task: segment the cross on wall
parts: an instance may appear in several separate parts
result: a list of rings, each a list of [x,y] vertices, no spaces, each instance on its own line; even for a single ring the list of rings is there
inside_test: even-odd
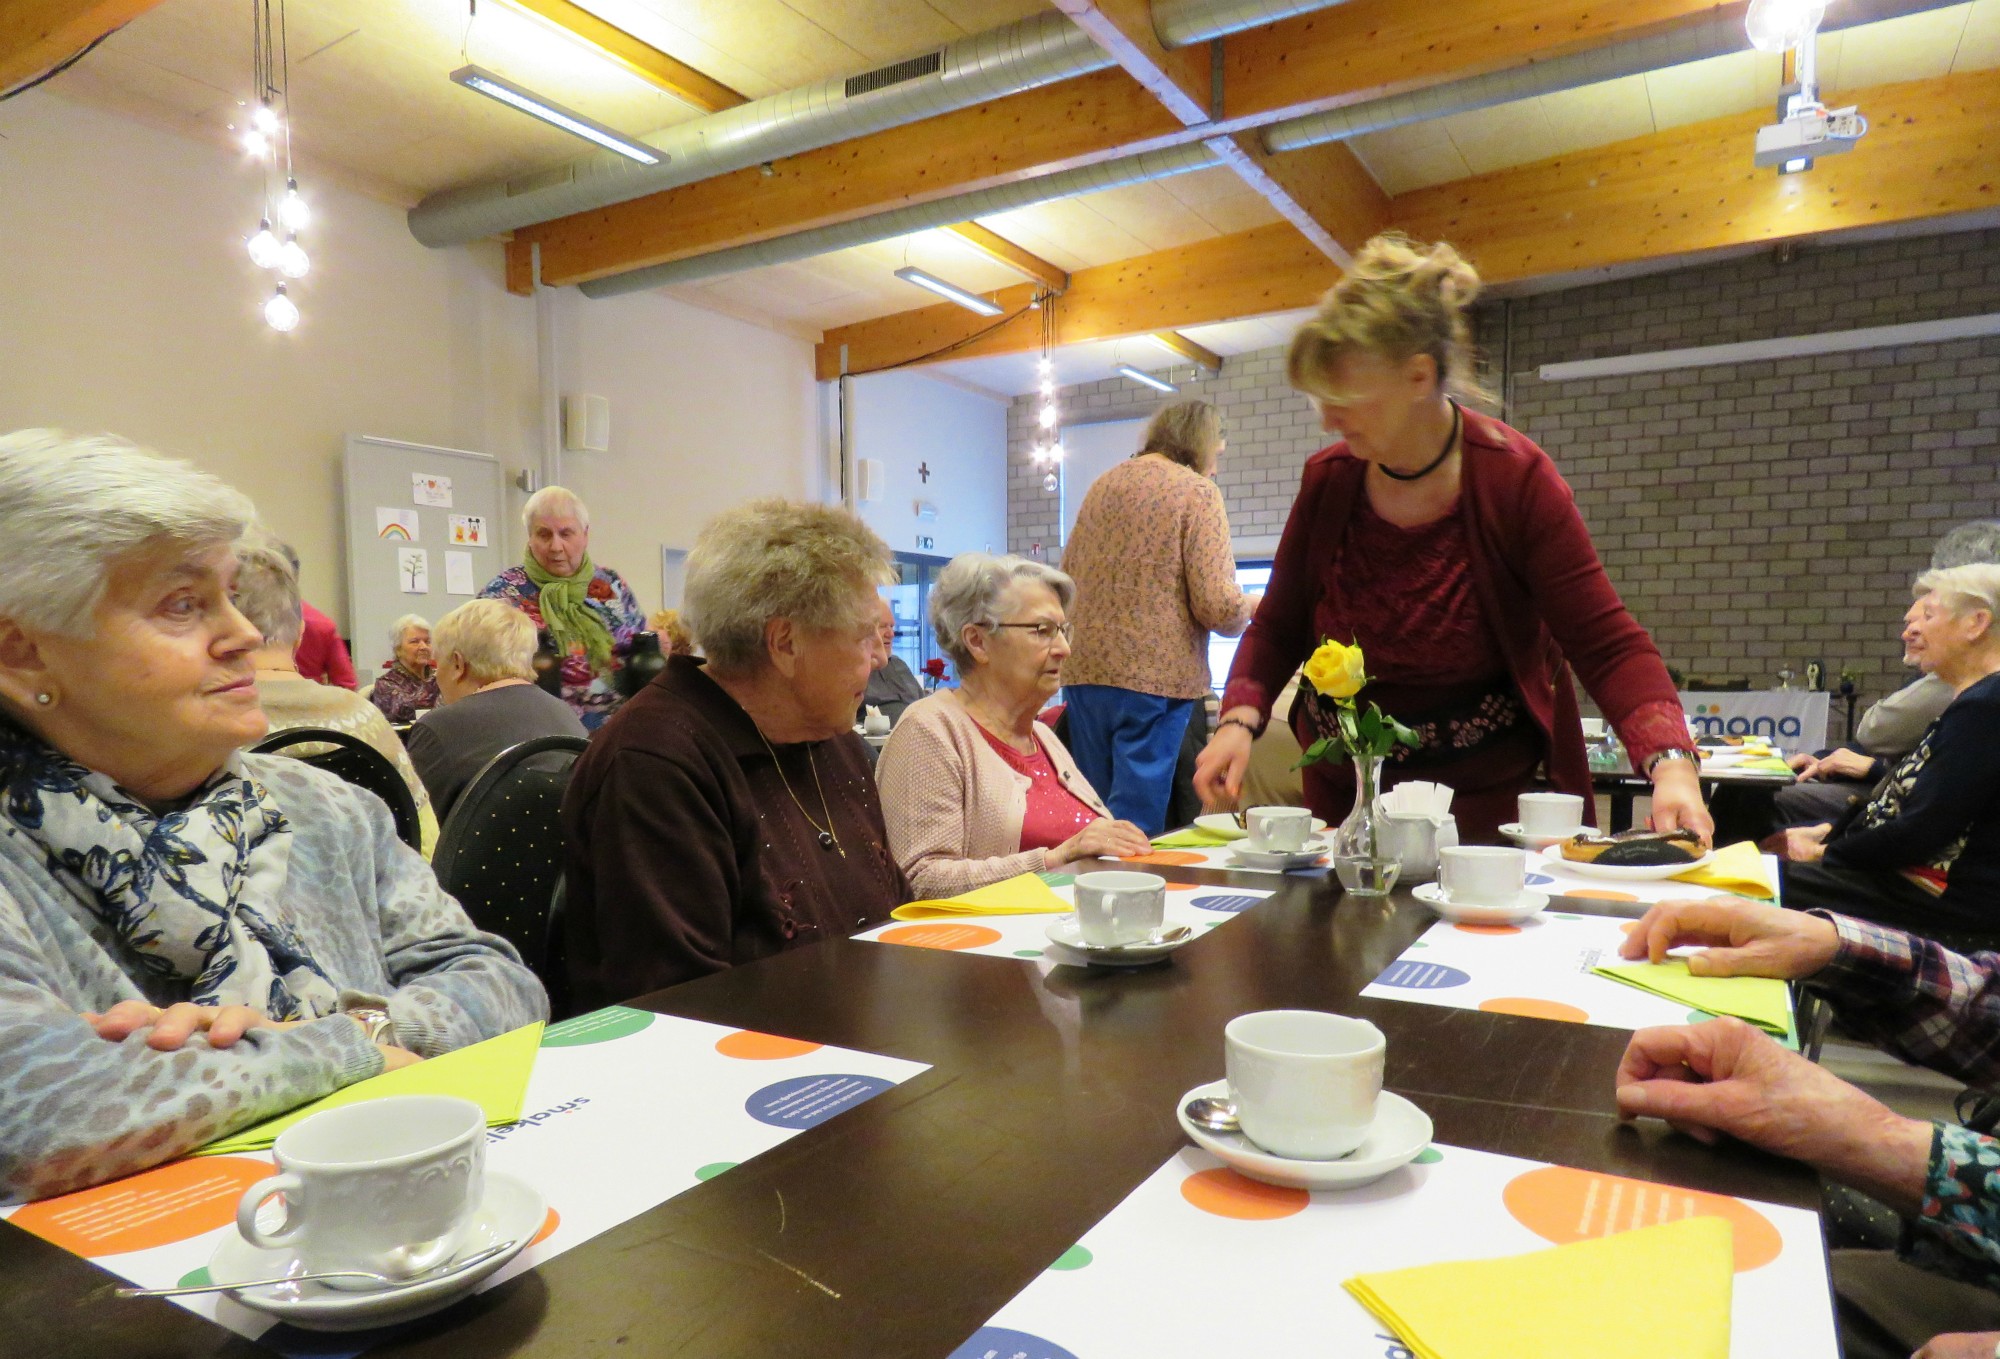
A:
[[[928,467],[927,462],[920,462],[918,470],[921,481],[927,484],[931,471]]]

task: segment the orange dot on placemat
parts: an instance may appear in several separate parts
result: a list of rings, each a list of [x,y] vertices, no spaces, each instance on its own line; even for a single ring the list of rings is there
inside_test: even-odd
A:
[[[1784,1244],[1776,1227],[1751,1205],[1731,1197],[1551,1165],[1516,1176],[1503,1191],[1503,1203],[1518,1222],[1546,1240],[1559,1245],[1696,1216],[1720,1216],[1732,1226],[1735,1271],[1753,1270],[1777,1258]]]
[[[742,1030],[724,1036],[714,1044],[715,1051],[724,1056],[747,1060],[777,1060],[803,1055],[816,1051],[821,1047],[820,1043],[789,1038],[751,1030]]]
[[[530,1247],[545,1240],[556,1231],[560,1223],[560,1216],[554,1208],[549,1208],[542,1225],[529,1242]]]
[[[1562,894],[1571,897],[1622,902],[1637,902],[1641,899],[1633,894],[1606,889],[1587,888],[1567,890]]]
[[[1523,932],[1520,926],[1505,924],[1455,924],[1454,929],[1468,934],[1501,936],[1519,934]]]
[[[1588,1022],[1589,1016],[1584,1010],[1560,1002],[1528,997],[1498,997],[1482,1001],[1478,1008],[1486,1012],[1570,1022]]]
[[[1271,1185],[1251,1180],[1225,1168],[1200,1171],[1183,1180],[1180,1187],[1183,1198],[1196,1208],[1217,1216],[1249,1221],[1272,1220],[1291,1216],[1303,1210],[1310,1201],[1307,1190]]]
[[[1172,866],[1197,866],[1207,863],[1206,857],[1201,854],[1177,850],[1157,850],[1146,854],[1126,857],[1121,861],[1131,863],[1145,863]]]
[[[1192,891],[1199,890],[1204,884],[1176,882],[1178,881],[1167,881],[1164,888],[1168,891]]]
[[[999,942],[1002,937],[999,931],[984,926],[945,922],[934,922],[902,926],[887,931],[877,937],[883,942],[945,950],[961,950]]]
[[[27,1205],[11,1217],[11,1223],[78,1255],[93,1258],[127,1253],[189,1240],[234,1222],[239,1199],[249,1186],[278,1173],[270,1162],[239,1157],[190,1158],[97,1187]]]

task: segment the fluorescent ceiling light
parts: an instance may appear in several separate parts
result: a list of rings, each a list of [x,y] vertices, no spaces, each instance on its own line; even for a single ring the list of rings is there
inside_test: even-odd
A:
[[[1114,370],[1119,374],[1131,380],[1165,393],[1174,393],[1178,391],[1177,386],[1169,382],[1142,371],[1129,364],[1121,364]]]
[[[945,281],[918,268],[906,266],[895,271],[897,277],[928,290],[980,315],[991,316],[1000,314],[1004,308],[990,300]]]
[[[475,65],[468,65],[451,73],[450,80],[641,164],[650,165],[662,163],[664,154]]]

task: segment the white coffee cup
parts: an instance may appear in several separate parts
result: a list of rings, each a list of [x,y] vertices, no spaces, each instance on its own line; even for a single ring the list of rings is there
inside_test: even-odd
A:
[[[1518,817],[1523,833],[1532,836],[1559,836],[1573,833],[1582,826],[1583,799],[1577,795],[1548,792],[1522,793],[1518,799]]]
[[[863,724],[865,733],[869,735],[887,735],[891,731],[892,721],[878,706],[865,705]]]
[[[1525,889],[1526,854],[1520,849],[1482,846],[1456,846],[1439,850],[1439,883],[1448,898],[1455,902],[1476,905],[1508,905],[1519,899]]]
[[[1252,849],[1274,852],[1292,852],[1300,850],[1310,839],[1312,828],[1312,813],[1306,808],[1283,806],[1251,808],[1246,814],[1246,827]]]
[[[1583,735],[1586,741],[1594,742],[1602,739],[1606,732],[1606,721],[1602,718],[1581,718],[1580,721]]]
[[[1086,943],[1102,946],[1116,946],[1134,943],[1158,933],[1164,921],[1166,883],[1155,874],[1127,871],[1104,871],[1080,875],[1074,880],[1073,891],[1079,932]]]
[[[250,1186],[237,1205],[237,1226],[246,1240],[263,1249],[295,1247],[305,1271],[363,1270],[403,1279],[446,1263],[457,1249],[483,1194],[486,1119],[479,1104],[446,1096],[409,1095],[388,1097],[322,1111],[281,1133],[272,1148],[280,1173]],[[275,1195],[283,1195],[284,1215],[276,1230],[259,1225],[260,1208]],[[363,1289],[378,1285],[330,1280],[329,1286]]]
[[[1363,1142],[1373,1121],[1383,1080],[1386,1046],[1382,1032],[1366,1020],[1310,1010],[1274,1010],[1239,1015],[1225,1027],[1225,1071],[1245,1136],[1274,1155],[1298,1159],[1329,1160],[1348,1155]]]

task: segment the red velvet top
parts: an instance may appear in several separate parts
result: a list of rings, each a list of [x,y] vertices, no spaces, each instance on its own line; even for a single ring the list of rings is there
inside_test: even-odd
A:
[[[1033,755],[1022,753],[980,726],[980,734],[1010,768],[1029,779],[1019,850],[1055,849],[1097,819],[1099,814],[1075,795],[1061,782],[1046,752],[1038,747]]]
[[[1560,790],[1590,798],[1590,777],[1569,669],[1575,670],[1638,766],[1664,748],[1692,748],[1676,690],[1649,635],[1629,614],[1603,571],[1569,489],[1539,446],[1499,421],[1467,409],[1464,420],[1460,497],[1453,524],[1426,526],[1438,541],[1438,551],[1418,554],[1421,581],[1400,589],[1370,562],[1381,522],[1365,505],[1364,464],[1339,443],[1310,457],[1274,560],[1270,586],[1237,652],[1221,707],[1252,706],[1267,719],[1273,698],[1324,637],[1348,640],[1358,624],[1372,675],[1450,690],[1494,658],[1516,689],[1543,741],[1550,782]],[[1378,579],[1361,592],[1340,568],[1343,561]],[[1462,543],[1463,573],[1443,562],[1445,546]],[[1369,646],[1369,629],[1380,629],[1380,640]],[[1308,705],[1294,705],[1295,723]],[[1370,689],[1362,702],[1386,692]]]

